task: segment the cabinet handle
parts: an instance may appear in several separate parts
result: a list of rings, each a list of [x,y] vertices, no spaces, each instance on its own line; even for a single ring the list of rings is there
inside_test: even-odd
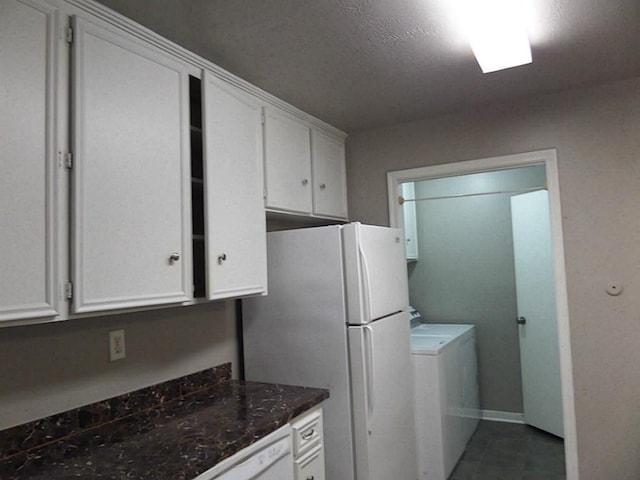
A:
[[[311,429],[308,433],[302,435],[301,437],[303,440],[307,440],[312,437],[315,433],[315,429]]]
[[[326,189],[326,185],[327,184],[323,183],[321,184],[320,185],[320,189],[322,190]]]
[[[306,479],[307,480],[313,480],[315,479],[314,475],[309,475],[311,476],[307,476]]]
[[[169,260],[170,264],[172,264],[180,260],[180,256],[179,253],[175,252],[170,255]]]
[[[227,258],[226,253],[222,253],[224,254],[219,255],[217,259],[219,264],[221,265]]]
[[[308,179],[303,179],[301,183],[302,183],[303,187],[304,186],[308,185],[309,182]]]

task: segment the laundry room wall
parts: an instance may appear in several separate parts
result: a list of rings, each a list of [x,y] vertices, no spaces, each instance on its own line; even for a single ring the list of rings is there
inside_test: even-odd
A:
[[[419,260],[409,265],[409,283],[411,303],[423,316],[426,321],[434,323],[468,323],[476,325],[476,345],[478,357],[481,409],[500,412],[519,413],[523,412],[518,331],[515,321],[517,313],[510,203],[510,193],[420,201],[416,202]],[[426,198],[476,193],[518,190],[545,185],[546,178],[544,165],[415,182],[416,198]]]

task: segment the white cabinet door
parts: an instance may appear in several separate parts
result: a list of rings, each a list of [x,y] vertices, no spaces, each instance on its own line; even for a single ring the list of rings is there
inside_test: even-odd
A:
[[[313,129],[301,121],[272,107],[266,107],[264,114],[264,124],[266,209],[273,211],[309,216],[343,219],[347,219],[346,179],[344,142]]]
[[[191,280],[184,255],[188,253],[188,183],[186,163],[188,148],[188,77],[180,64],[127,33],[74,17],[74,41],[72,55],[73,140],[75,159],[72,183],[72,270],[74,285],[73,312],[84,312],[186,301]]]
[[[294,480],[325,480],[325,468],[324,449],[322,444],[318,444],[307,453],[294,460]]]
[[[307,214],[312,212],[312,197],[310,143],[310,130],[305,124],[271,107],[267,107],[264,112],[265,152],[265,168],[266,208],[274,210]]]
[[[55,10],[51,5],[35,0],[1,0],[0,5],[0,118],[0,196],[2,204],[0,211],[0,268],[2,272],[0,284],[0,321],[53,316],[58,313],[54,283],[55,247],[54,223],[55,201],[54,184],[55,161],[54,130],[54,42],[56,37]]]
[[[332,138],[313,129],[311,135],[313,178],[313,215],[325,217],[347,218],[346,178],[344,142]]]
[[[325,480],[325,464],[324,445],[323,422],[323,413],[321,407],[316,407],[310,411],[306,412],[295,419],[291,422],[292,430],[294,465],[294,480],[306,480],[311,478],[315,480]]]
[[[262,293],[266,292],[267,273],[266,260],[266,230],[263,191],[261,106],[249,95],[205,72],[203,78],[203,113],[206,213],[207,295],[209,299],[215,299]]]
[[[405,236],[406,256],[407,260],[418,260],[418,246],[417,223],[417,215],[416,202],[413,201],[403,203],[404,230]],[[403,198],[408,199],[415,200],[415,182],[410,182],[401,184]]]

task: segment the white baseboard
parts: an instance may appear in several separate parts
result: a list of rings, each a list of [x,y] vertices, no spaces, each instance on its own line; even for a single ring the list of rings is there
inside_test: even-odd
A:
[[[489,410],[480,410],[480,418],[484,420],[511,423],[524,424],[524,413],[512,412],[497,411]]]

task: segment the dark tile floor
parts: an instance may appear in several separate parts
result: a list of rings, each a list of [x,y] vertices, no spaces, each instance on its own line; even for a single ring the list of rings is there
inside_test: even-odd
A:
[[[564,453],[564,441],[559,438],[526,425],[500,422],[481,421],[470,441],[465,452],[448,479],[452,480],[565,480]]]

